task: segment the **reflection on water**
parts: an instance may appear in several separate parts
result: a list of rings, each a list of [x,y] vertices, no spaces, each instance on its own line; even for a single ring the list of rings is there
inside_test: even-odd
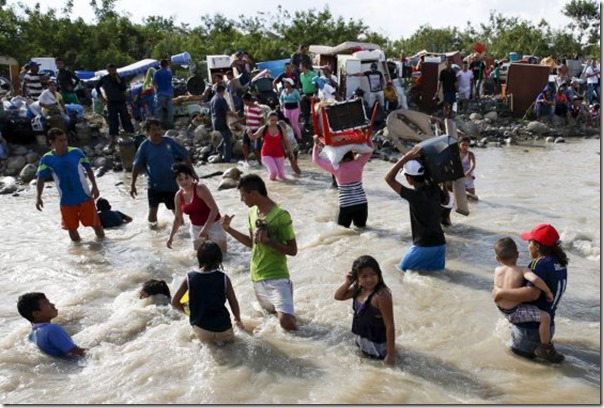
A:
[[[338,196],[327,174],[312,167],[306,156],[300,162],[305,174],[286,183],[268,182],[269,195],[291,212],[300,252],[288,260],[294,286],[294,301],[300,329],[292,334],[282,331],[275,316],[260,311],[248,275],[249,249],[231,239],[224,266],[233,283],[248,332],[237,331],[237,341],[223,347],[204,346],[195,339],[185,317],[166,306],[156,306],[137,299],[141,284],[149,278],[165,279],[173,291],[196,262],[184,228],[176,237],[173,251],[165,246],[172,220],[170,211],[160,208],[158,230],[146,228],[146,198],[130,199],[123,186],[129,184],[129,174],[107,174],[98,180],[101,192],[115,208],[135,218],[132,224],[108,232],[106,240],[97,240],[91,230],[81,230],[83,241],[73,245],[59,225],[57,191],[53,188],[45,189],[45,212],[34,211],[35,192],[32,188],[15,197],[0,196],[4,240],[0,241],[0,263],[5,285],[0,311],[0,403],[164,403],[197,404],[400,403],[547,404],[600,402],[600,170],[599,140],[571,141],[567,144],[477,149],[476,188],[480,201],[470,203],[470,217],[452,213],[453,225],[445,230],[448,245],[446,271],[436,274],[401,273],[396,266],[411,243],[408,205],[389,190],[382,178],[391,164],[375,160],[367,164],[365,183],[369,201],[368,229],[344,229],[334,222]],[[542,222],[552,223],[561,233],[562,245],[569,255],[569,286],[556,315],[556,347],[568,357],[562,366],[554,367],[517,358],[506,348],[510,328],[490,300],[495,263],[492,245],[503,236],[512,236],[520,246],[520,264],[528,264],[529,254],[519,234]],[[370,253],[379,261],[393,295],[398,363],[392,368],[363,357],[352,342],[350,303],[333,301],[333,294],[356,257]],[[85,359],[73,362],[48,358],[25,340],[29,324],[16,313],[16,297],[28,291],[43,291],[59,307],[59,322],[89,354]],[[204,179],[224,214],[234,214],[233,227],[245,231],[247,211],[236,190],[217,190],[219,178]],[[199,175],[226,169],[224,164],[199,167]],[[573,173],[560,170],[564,163],[573,163]],[[264,176],[263,168],[250,168]]]

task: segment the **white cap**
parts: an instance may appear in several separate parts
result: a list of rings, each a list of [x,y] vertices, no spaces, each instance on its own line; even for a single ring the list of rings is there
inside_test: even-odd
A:
[[[421,163],[416,160],[411,160],[407,162],[406,162],[403,167],[403,174],[413,176],[419,176],[424,175],[424,167]]]

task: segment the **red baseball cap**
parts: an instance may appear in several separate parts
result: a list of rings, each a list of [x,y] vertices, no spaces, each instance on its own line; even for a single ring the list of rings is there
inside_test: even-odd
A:
[[[548,224],[540,224],[534,228],[531,232],[522,233],[521,236],[522,240],[528,241],[529,240],[533,240],[543,245],[548,246],[555,246],[559,244],[559,240],[560,238],[558,233],[554,227]]]

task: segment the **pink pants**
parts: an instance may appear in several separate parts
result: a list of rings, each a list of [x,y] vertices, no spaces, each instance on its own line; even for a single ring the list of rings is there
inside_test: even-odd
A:
[[[284,116],[288,119],[296,137],[299,140],[301,140],[301,130],[299,124],[299,120],[300,110],[299,108],[291,109],[284,108],[283,110]]]
[[[262,156],[262,161],[264,165],[267,169],[269,174],[269,179],[274,180],[277,178],[284,180],[286,178],[285,167],[285,157]]]

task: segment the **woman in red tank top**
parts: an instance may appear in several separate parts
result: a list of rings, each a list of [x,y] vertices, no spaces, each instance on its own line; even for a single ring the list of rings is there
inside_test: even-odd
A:
[[[278,124],[278,114],[273,111],[269,113],[267,120],[267,125],[261,127],[254,133],[248,129],[248,134],[251,140],[255,140],[263,136],[263,141],[261,151],[261,155],[262,161],[269,173],[269,179],[274,180],[278,178],[282,180],[286,179],[285,166],[285,157],[292,157],[293,153],[289,142],[285,134],[285,130]]]
[[[218,244],[225,255],[227,249],[226,240],[226,234],[220,222],[219,221],[221,217],[218,207],[208,187],[196,181],[192,170],[185,163],[177,163],[172,166],[173,174],[180,188],[175,197],[175,217],[167,244],[168,248],[172,248],[172,244],[174,236],[183,222],[183,214],[188,214],[191,223],[190,228],[191,237],[195,251],[200,246],[203,241],[210,240]]]

